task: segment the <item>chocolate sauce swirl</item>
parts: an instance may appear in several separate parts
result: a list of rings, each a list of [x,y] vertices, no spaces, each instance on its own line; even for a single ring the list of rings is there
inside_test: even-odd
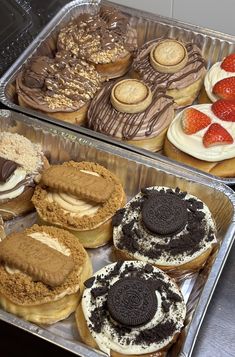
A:
[[[183,88],[191,84],[200,78],[200,77],[205,70],[205,62],[198,47],[194,43],[189,43],[185,44],[186,49],[188,53],[188,61],[184,68],[179,71],[175,73],[162,73],[153,68],[150,62],[149,56],[152,49],[161,39],[157,40],[153,40],[146,43],[142,47],[138,52],[133,62],[133,68],[140,76],[146,83],[152,86],[157,86],[161,85],[166,89]]]
[[[90,129],[124,140],[130,140],[138,138],[145,138],[154,136],[168,126],[174,114],[172,98],[166,95],[164,90],[160,89],[156,89],[153,98],[152,102],[145,111],[133,114],[120,112],[113,107],[110,100],[111,91],[112,91],[113,86],[118,82],[106,84],[97,95],[93,98],[88,111],[88,120],[87,124]]]

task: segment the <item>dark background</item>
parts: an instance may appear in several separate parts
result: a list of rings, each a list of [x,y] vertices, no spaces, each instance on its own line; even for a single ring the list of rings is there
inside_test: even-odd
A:
[[[0,76],[4,73],[50,19],[69,1],[65,0],[0,0]],[[235,252],[235,245],[233,247],[216,289],[201,328],[194,351],[193,357],[224,357],[235,356]],[[0,357],[17,357],[22,356],[27,357],[31,356],[35,357],[44,356],[71,357],[74,355],[66,351],[17,328],[0,321]]]

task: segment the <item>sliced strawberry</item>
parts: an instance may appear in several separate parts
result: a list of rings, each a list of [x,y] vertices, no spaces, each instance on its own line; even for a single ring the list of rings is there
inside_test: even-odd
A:
[[[214,85],[213,89],[213,93],[219,97],[223,99],[234,100],[235,100],[235,77],[228,77],[230,78],[225,78],[219,81]]]
[[[189,108],[184,111],[182,117],[182,126],[184,133],[189,134],[187,135],[193,134],[205,128],[211,123],[211,119],[205,114],[194,108]]]
[[[203,139],[203,143],[206,148],[218,145],[222,145],[231,144],[233,143],[233,139],[231,135],[229,133],[224,127],[217,123],[212,123],[204,135]]]
[[[221,68],[225,70],[226,71],[231,72],[235,72],[235,53],[231,54],[224,59],[221,64]]]
[[[219,118],[224,121],[228,121],[235,122],[235,100],[231,100],[219,99],[219,100],[213,103],[211,108],[214,114]]]

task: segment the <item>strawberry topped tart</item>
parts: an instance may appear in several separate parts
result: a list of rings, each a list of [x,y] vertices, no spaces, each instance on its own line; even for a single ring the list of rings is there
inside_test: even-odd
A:
[[[168,130],[166,139],[164,145],[164,154],[171,158],[199,169],[211,174],[222,177],[235,177],[235,100],[221,98],[212,104],[204,104],[192,106],[184,110],[177,115],[172,122]]]
[[[204,84],[206,93],[210,100],[213,102],[217,101],[219,98],[231,100],[235,100],[235,53],[232,53],[223,59],[223,61],[215,63],[206,74]]]

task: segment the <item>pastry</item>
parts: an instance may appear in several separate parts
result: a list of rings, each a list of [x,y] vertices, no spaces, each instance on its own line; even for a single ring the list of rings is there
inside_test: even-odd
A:
[[[112,237],[112,230],[111,219],[116,210],[122,207],[125,203],[125,194],[118,178],[105,168],[97,164],[89,162],[76,162],[70,161],[60,165],[55,165],[44,171],[41,177],[40,183],[36,188],[32,201],[36,209],[41,220],[45,223],[54,225],[65,228],[75,235],[86,248],[94,248],[106,244]]]
[[[94,348],[98,349],[112,357],[131,356],[129,355],[148,357],[153,356],[164,357],[169,348],[176,340],[184,324],[186,312],[186,307],[181,293],[175,282],[168,277],[163,271],[143,262],[131,261],[113,263],[106,266],[95,274],[92,278],[85,282],[86,287],[83,294],[82,299],[75,313],[78,331],[83,342]]]
[[[202,56],[201,52],[197,45],[192,43],[185,43],[171,39],[155,39],[144,44],[139,50],[133,62],[133,76],[144,80],[151,88],[160,86],[167,90],[166,94],[173,97],[177,107],[182,107],[192,104],[199,92],[204,79],[205,69],[205,61]]]
[[[136,30],[130,27],[127,17],[118,10],[112,7],[105,6],[101,6],[99,13],[95,15],[84,13],[63,28],[61,30],[58,36],[57,47],[58,50],[69,51],[75,56],[84,59],[95,66],[98,72],[108,78],[114,78],[124,75],[128,70],[132,61],[132,54],[137,45],[137,37]]]
[[[0,305],[7,311],[30,321],[40,324],[52,324],[69,316],[76,308],[82,295],[83,287],[83,282],[89,278],[92,273],[91,263],[87,253],[77,239],[67,231],[58,228],[33,225],[34,226],[19,233],[12,233],[0,242]]]
[[[1,132],[0,135],[0,214],[5,221],[33,210],[33,206],[31,202],[31,198],[33,194],[35,185],[35,181],[44,168],[45,168],[49,165],[47,160],[43,153],[40,144],[33,144],[30,140],[23,136],[18,134],[7,132]]]
[[[113,218],[113,238],[116,256],[120,259],[135,259],[150,263],[164,270],[175,272],[195,271],[201,268],[210,254],[214,245],[216,242],[214,222],[208,207],[198,198],[186,192],[181,192],[178,188],[174,189],[163,187],[154,186],[142,190],[131,200],[126,205],[123,209],[119,210]]]
[[[169,157],[175,160],[191,166],[216,176],[225,177],[235,177],[235,146],[234,142],[235,138],[235,102],[222,99],[212,104],[204,104],[193,106],[179,113],[174,119],[169,127],[164,145],[164,154]]]
[[[51,58],[44,56],[34,57],[26,63],[21,72],[17,75],[16,82],[16,90],[18,97],[18,101],[20,106],[38,110],[47,115],[67,122],[78,124],[84,123],[89,103],[94,94],[100,87],[103,80],[95,69],[93,65],[89,64],[84,60],[79,60],[75,58],[70,54],[65,52],[57,52],[55,58]]]
[[[223,61],[217,62],[212,66],[206,74],[205,78],[204,83],[205,90],[210,102],[214,102],[220,98],[226,99],[230,99],[235,100],[235,53],[233,53],[224,58]]]
[[[125,141],[126,143],[147,149],[153,151],[157,151],[162,148],[166,131],[170,123],[174,116],[174,110],[172,98],[166,95],[164,90],[160,89],[152,92],[148,86],[141,81],[134,79],[126,79],[113,83],[109,83],[104,86],[93,99],[89,108],[87,118],[87,126],[93,130],[111,136],[116,139]]]

